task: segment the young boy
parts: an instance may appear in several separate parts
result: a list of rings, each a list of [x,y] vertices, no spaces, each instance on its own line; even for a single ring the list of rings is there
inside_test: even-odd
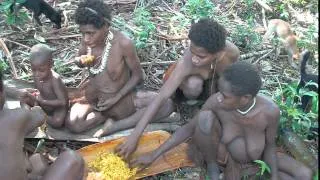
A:
[[[7,180],[5,179],[16,180],[29,179],[31,174],[44,180],[55,180],[59,179],[78,180],[82,179],[84,170],[84,162],[80,155],[73,151],[68,150],[61,153],[54,163],[48,167],[42,175],[32,173],[36,171],[32,166],[31,168],[29,161],[23,152],[24,138],[27,134],[31,132],[36,128],[42,125],[45,121],[46,116],[42,109],[37,106],[30,109],[32,110],[24,109],[15,109],[11,110],[7,109],[2,109],[5,101],[5,96],[1,71],[0,73],[0,148],[0,179]]]
[[[193,120],[179,129],[163,144],[156,150],[131,162],[133,166],[141,165],[146,166],[150,164],[165,152],[191,137],[194,144],[189,146],[193,149],[191,158],[198,161],[202,165],[206,165],[207,172],[211,179],[217,180],[219,176],[219,170],[218,165],[224,169],[224,176],[226,180],[240,179],[244,176],[250,177],[254,177],[259,169],[252,161],[263,160],[268,164],[271,170],[271,179],[296,179],[311,180],[311,170],[303,164],[284,154],[280,153],[276,153],[275,139],[277,135],[280,111],[277,105],[269,98],[257,94],[261,87],[261,80],[259,74],[253,66],[244,62],[238,62],[226,68],[219,80],[218,85],[218,92],[210,96],[210,97],[203,106],[201,111],[197,114]],[[194,152],[199,152],[201,155],[196,156]]]
[[[148,107],[136,126],[135,130],[131,134],[123,144],[118,148],[119,154],[126,158],[128,158],[131,153],[133,153],[136,148],[137,143],[147,124],[152,121],[155,115],[166,100],[176,93],[183,94],[188,99],[199,99],[202,95],[202,99],[205,101],[211,94],[216,92],[216,83],[217,79],[225,68],[238,60],[240,53],[239,49],[232,43],[226,40],[226,31],[224,27],[215,21],[210,19],[202,19],[192,25],[188,36],[191,41],[190,47],[185,50],[182,60],[177,62],[173,71],[167,79],[157,95]],[[113,126],[109,128],[109,131],[114,130],[119,126],[116,122]]]
[[[45,44],[37,44],[32,47],[31,52],[31,67],[33,75],[35,90],[28,90],[22,95],[21,102],[26,104],[30,106],[39,105],[46,113],[49,116],[47,122],[50,125],[55,128],[59,128],[63,126],[64,122],[66,116],[68,111],[69,101],[66,88],[63,82],[58,74],[52,70],[53,63],[52,56],[53,50]]]

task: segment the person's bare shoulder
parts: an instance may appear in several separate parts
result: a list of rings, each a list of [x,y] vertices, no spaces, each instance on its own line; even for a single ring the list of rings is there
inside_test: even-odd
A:
[[[270,122],[277,123],[279,120],[280,114],[280,110],[277,104],[270,98],[266,96],[260,95],[259,96],[258,94],[257,99],[258,97],[262,105],[263,112],[267,118],[266,119]]]
[[[29,111],[25,109],[21,108],[17,108],[19,109],[5,109],[0,112],[0,118],[2,122],[10,122],[14,124],[21,122],[23,122],[29,115]]]
[[[121,48],[124,50],[126,50],[126,48],[132,48],[134,47],[134,43],[133,42],[128,36],[123,33],[119,31],[114,31],[114,35],[117,39],[119,43]]]
[[[217,93],[213,94],[207,99],[205,103],[202,107],[201,110],[210,110],[214,112],[219,111],[220,107],[219,108],[219,103],[217,99]]]
[[[52,82],[54,86],[55,86],[62,91],[62,92],[66,90],[66,87],[60,75],[54,71],[52,69]]]
[[[226,45],[225,49],[228,53],[226,54],[230,57],[229,58],[232,62],[236,62],[239,59],[240,55],[240,51],[238,47],[233,43],[230,41],[226,40]]]

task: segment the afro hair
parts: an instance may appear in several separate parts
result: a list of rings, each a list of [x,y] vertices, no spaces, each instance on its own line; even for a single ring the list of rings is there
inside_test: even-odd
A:
[[[221,50],[225,47],[226,35],[226,31],[224,27],[217,22],[213,20],[209,19],[205,18],[207,19],[201,19],[196,23],[191,25],[191,28],[189,32],[188,36],[192,43],[193,43],[197,46],[204,48],[209,52],[211,53],[215,53]]]
[[[101,0],[86,0],[84,1],[79,3],[77,10],[76,8],[75,16],[75,20],[76,24],[81,25],[88,25],[88,24],[92,25],[96,28],[98,29],[102,28],[105,24],[110,25],[111,19],[111,9]]]
[[[225,69],[222,75],[223,78],[231,84],[232,92],[234,95],[241,96],[249,94],[253,96],[256,96],[262,85],[262,83],[261,78],[257,69],[251,64],[244,62],[236,62],[229,66]]]

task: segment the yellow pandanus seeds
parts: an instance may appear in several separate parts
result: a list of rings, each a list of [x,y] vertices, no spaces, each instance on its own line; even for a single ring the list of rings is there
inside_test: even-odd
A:
[[[120,157],[113,153],[100,153],[93,161],[89,162],[88,167],[89,165],[90,171],[98,174],[95,176],[99,176],[99,179],[110,180],[127,180],[134,176],[136,174],[137,170],[136,168],[132,169],[129,168],[126,162],[123,161]]]

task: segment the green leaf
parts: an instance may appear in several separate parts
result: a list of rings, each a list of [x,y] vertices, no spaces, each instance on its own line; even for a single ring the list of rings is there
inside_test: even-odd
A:
[[[255,160],[254,162],[258,164],[260,169],[260,176],[264,175],[265,172],[268,171],[266,172],[271,173],[270,167],[263,161],[261,160]]]

